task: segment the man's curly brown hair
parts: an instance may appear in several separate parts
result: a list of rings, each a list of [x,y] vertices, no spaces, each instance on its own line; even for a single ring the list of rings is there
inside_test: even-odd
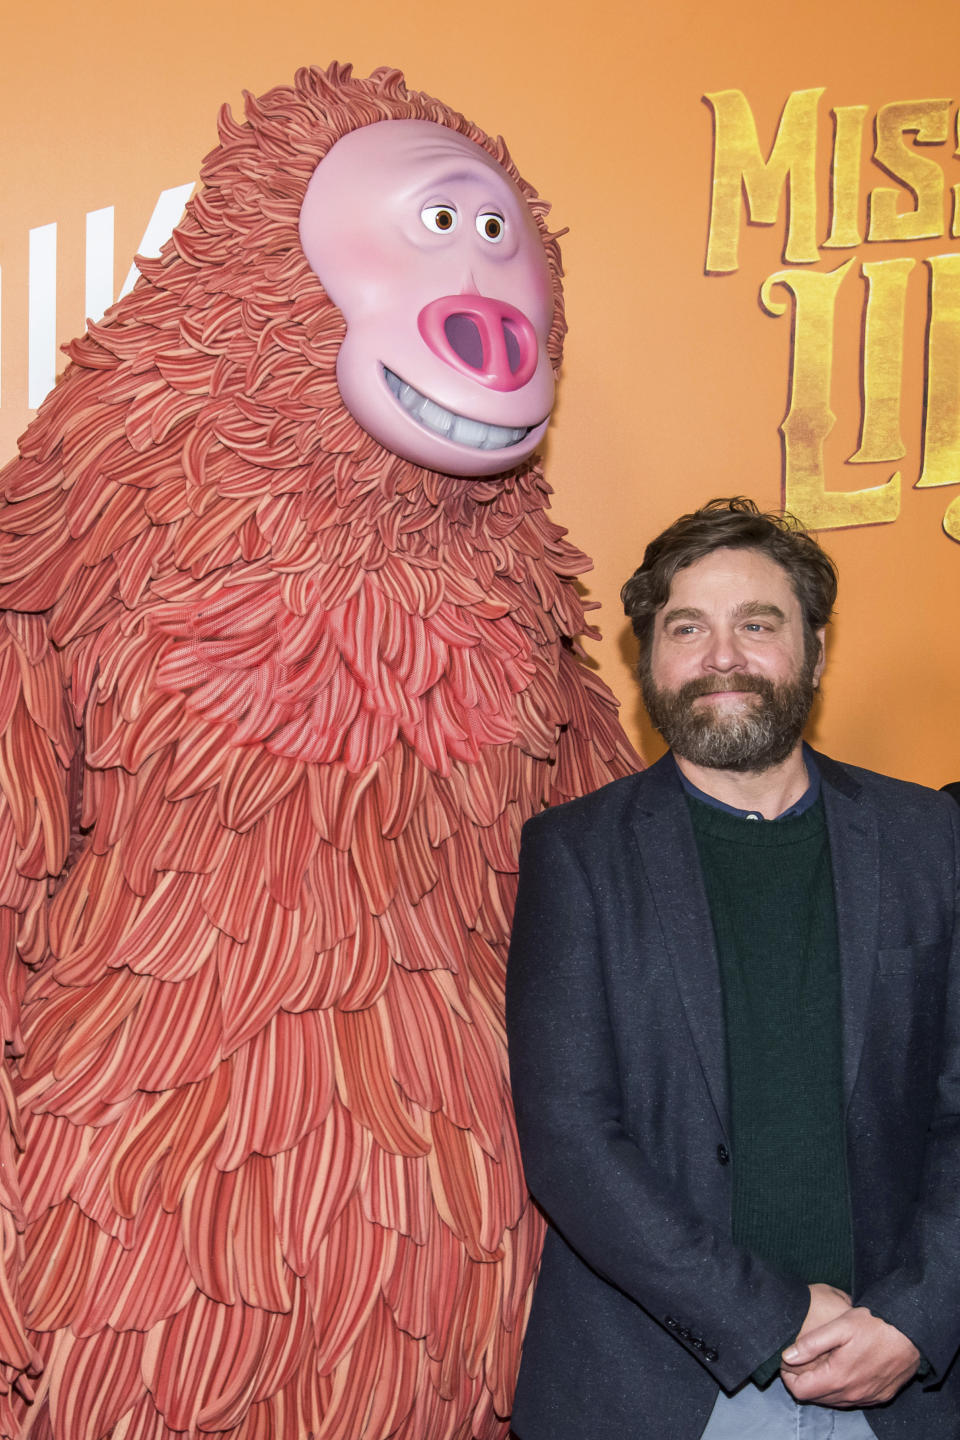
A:
[[[752,499],[740,496],[713,499],[695,511],[682,516],[647,545],[642,563],[621,589],[621,598],[639,644],[641,658],[649,651],[654,616],[666,604],[675,573],[721,548],[748,548],[758,550],[786,570],[801,606],[807,650],[817,649],[816,633],[829,622],[837,594],[837,568],[815,538],[789,512],[762,512]]]

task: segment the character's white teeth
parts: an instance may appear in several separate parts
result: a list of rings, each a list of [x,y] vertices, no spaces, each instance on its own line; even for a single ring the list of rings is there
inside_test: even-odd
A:
[[[461,416],[441,406],[404,381],[388,368],[383,369],[388,386],[405,410],[419,423],[432,432],[466,447],[485,450],[500,450],[516,444],[527,436],[533,427],[516,428],[493,425]]]
[[[417,413],[417,417],[422,424],[442,435],[448,435],[462,423],[449,410],[424,397]]]
[[[475,448],[483,448],[486,434],[490,427],[476,421],[461,416],[456,418],[453,430],[453,438],[459,443]]]

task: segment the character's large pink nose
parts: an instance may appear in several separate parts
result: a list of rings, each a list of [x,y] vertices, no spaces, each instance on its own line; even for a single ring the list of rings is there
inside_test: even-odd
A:
[[[419,314],[418,324],[421,335],[433,353],[449,365],[492,389],[503,391],[517,390],[528,382],[536,369],[538,358],[538,340],[532,325],[520,311],[507,302],[473,294],[440,297],[426,305]]]

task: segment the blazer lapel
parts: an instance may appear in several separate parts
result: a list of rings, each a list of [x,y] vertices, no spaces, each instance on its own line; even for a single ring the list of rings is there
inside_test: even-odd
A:
[[[830,840],[840,955],[843,1035],[843,1078],[845,1105],[849,1104],[857,1076],[864,1039],[878,943],[879,905],[879,843],[876,817],[872,808],[861,801],[861,786],[843,767],[819,753],[815,756],[824,782],[823,795]]]
[[[633,816],[634,837],[655,904],[665,945],[673,966],[687,1021],[718,1120],[725,1133],[728,1129],[728,1096],[723,1001],[713,928],[703,884],[698,854],[687,805],[669,753],[647,771]]]

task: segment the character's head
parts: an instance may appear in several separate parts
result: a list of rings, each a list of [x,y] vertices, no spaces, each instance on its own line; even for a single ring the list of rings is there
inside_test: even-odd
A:
[[[294,85],[246,99],[246,124],[238,124],[225,108],[220,123],[221,145],[206,159],[202,187],[159,266],[143,266],[161,291],[191,270],[201,283],[187,283],[177,303],[216,315],[187,326],[214,361],[228,332],[227,307],[234,302],[242,332],[256,342],[240,429],[264,408],[267,387],[303,357],[311,372],[289,385],[279,407],[301,461],[315,439],[365,472],[395,457],[444,476],[479,480],[523,468],[545,435],[565,331],[559,249],[544,220],[549,208],[518,172],[504,146],[435,98],[407,89],[400,73],[382,67],[366,78],[354,77],[348,65],[298,71]],[[235,378],[239,341],[215,380],[217,398]],[[310,408],[317,419],[312,427],[302,422]]]
[[[294,84],[246,98],[244,121],[222,109],[218,145],[203,162],[202,185],[158,258],[141,258],[138,284],[67,350],[73,362],[31,428],[31,446],[60,465],[59,437],[69,429],[67,490],[81,474],[94,491],[85,515],[103,531],[103,541],[76,536],[74,565],[93,565],[152,531],[167,558],[198,580],[268,556],[287,575],[338,575],[323,594],[326,606],[350,599],[363,571],[381,568],[396,551],[415,552],[425,574],[436,566],[443,527],[487,518],[495,529],[547,504],[534,451],[546,425],[564,334],[560,252],[544,220],[549,208],[516,170],[505,147],[435,98],[408,90],[399,72],[382,67],[366,78],[336,64],[298,72]],[[52,607],[67,582],[63,566],[38,568],[3,599],[29,611]],[[132,558],[128,604],[158,570]],[[426,590],[404,593],[404,603],[434,605],[428,581]],[[477,597],[492,583],[485,569]]]
[[[750,499],[714,500],[692,514],[683,516],[648,545],[643,563],[623,587],[622,598],[640,644],[639,675],[649,716],[676,753],[699,764],[723,769],[761,771],[784,760],[800,739],[823,667],[823,639],[837,593],[835,566],[818,544],[792,517],[761,513]]]
[[[475,141],[431,120],[384,120],[351,132],[335,144],[313,173],[300,214],[300,238],[307,260],[343,316],[348,328],[337,359],[337,379],[344,404],[362,427],[390,451],[426,467],[456,475],[487,475],[510,469],[530,455],[544,435],[553,401],[554,377],[547,346],[554,311],[553,284],[541,236],[524,197],[502,166]]]

